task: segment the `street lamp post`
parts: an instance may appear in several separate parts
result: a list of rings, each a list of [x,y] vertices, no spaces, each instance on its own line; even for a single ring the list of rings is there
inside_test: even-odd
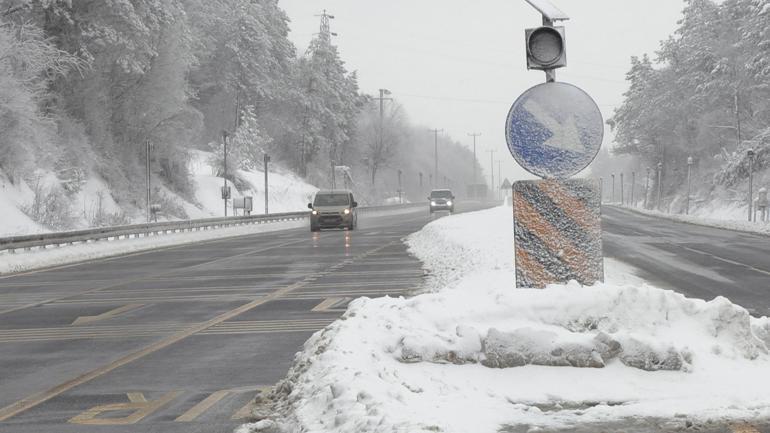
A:
[[[224,167],[223,173],[224,171],[223,179],[224,177],[224,185],[222,194],[224,203],[224,216],[227,217],[227,200],[228,202],[227,193],[227,187],[228,189],[227,182],[227,141],[228,133],[225,131],[222,132],[223,140],[223,151],[224,159],[223,163]]]
[[[649,184],[650,178],[650,171],[651,171],[650,167],[646,167],[645,191],[644,202],[644,209],[647,209],[648,207]]]
[[[753,207],[753,162],[755,154],[754,149],[748,149],[747,154],[749,161],[749,179],[748,202],[748,221],[750,222],[752,221]]]
[[[398,169],[398,192],[399,204],[403,204],[402,197],[402,170]]]
[[[658,211],[661,211],[661,207],[662,187],[662,175],[663,163],[659,162],[657,166],[658,172],[658,184],[657,205]]]
[[[625,201],[624,188],[624,173],[620,173],[620,183],[621,201],[620,199],[621,206],[623,206]]]
[[[147,186],[146,195],[146,202],[147,222],[149,223],[151,220],[151,143],[149,139],[146,142],[146,188]]]
[[[686,215],[689,215],[690,202],[691,196],[691,171],[693,163],[693,158],[690,156],[688,156],[687,161],[688,168],[687,177],[687,188],[686,211]]]
[[[612,182],[612,188],[611,201],[609,202],[614,203],[615,201],[615,174],[613,173],[611,174]]]
[[[271,159],[269,155],[265,153],[263,160],[264,160],[264,202],[265,212],[266,216],[269,213],[268,208],[268,164]]]

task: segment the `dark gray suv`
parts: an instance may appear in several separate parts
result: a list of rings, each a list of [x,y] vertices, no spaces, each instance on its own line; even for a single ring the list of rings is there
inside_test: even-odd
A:
[[[351,191],[347,190],[322,190],[317,193],[313,202],[308,204],[308,208],[311,209],[310,224],[310,230],[314,232],[324,228],[346,228],[353,231],[357,225],[357,215],[356,208],[358,205],[354,199]]]
[[[437,211],[449,211],[450,213],[454,213],[455,201],[455,197],[450,189],[437,189],[431,191],[430,195],[428,198],[430,205],[430,212],[431,214]]]

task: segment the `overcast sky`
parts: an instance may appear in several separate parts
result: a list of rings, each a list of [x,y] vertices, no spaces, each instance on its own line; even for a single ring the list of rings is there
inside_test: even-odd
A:
[[[300,52],[305,50],[308,42],[318,30],[320,18],[315,15],[325,9],[334,16],[332,31],[339,34],[334,40],[348,69],[358,71],[361,92],[375,94],[379,88],[388,88],[405,108],[413,122],[432,128],[442,128],[455,139],[471,145],[472,139],[466,133],[479,132],[477,155],[486,170],[490,166],[487,149],[497,149],[495,159],[503,160],[503,176],[514,178],[524,177],[524,171],[516,165],[505,144],[504,127],[507,112],[517,96],[530,87],[545,81],[543,72],[525,70],[524,28],[540,25],[541,16],[523,0],[323,0],[279,0],[291,20],[291,38]],[[680,0],[553,0],[571,19],[566,22],[568,67],[557,71],[557,80],[577,85],[593,96],[607,119],[621,102],[626,86],[624,80],[631,56],[656,52],[661,41],[674,31],[684,5]],[[607,132],[604,146],[610,146],[611,137]]]

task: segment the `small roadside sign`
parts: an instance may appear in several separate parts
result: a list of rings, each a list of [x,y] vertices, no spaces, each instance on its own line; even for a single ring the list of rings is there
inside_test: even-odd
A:
[[[511,189],[512,185],[510,181],[506,178],[501,185],[500,189],[507,190],[507,189]]]
[[[570,84],[558,82],[542,83],[524,92],[515,102],[510,109],[506,122],[506,140],[510,151],[515,160],[529,172],[542,178],[567,178],[580,172],[592,162],[601,147],[604,132],[602,115],[597,105],[591,97],[579,88]]]

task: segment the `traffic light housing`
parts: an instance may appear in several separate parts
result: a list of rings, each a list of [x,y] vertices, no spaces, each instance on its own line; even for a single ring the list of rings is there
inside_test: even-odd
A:
[[[566,53],[566,40],[564,27],[544,26],[525,30],[525,37],[527,61],[527,68],[538,70],[551,70],[567,66]]]

